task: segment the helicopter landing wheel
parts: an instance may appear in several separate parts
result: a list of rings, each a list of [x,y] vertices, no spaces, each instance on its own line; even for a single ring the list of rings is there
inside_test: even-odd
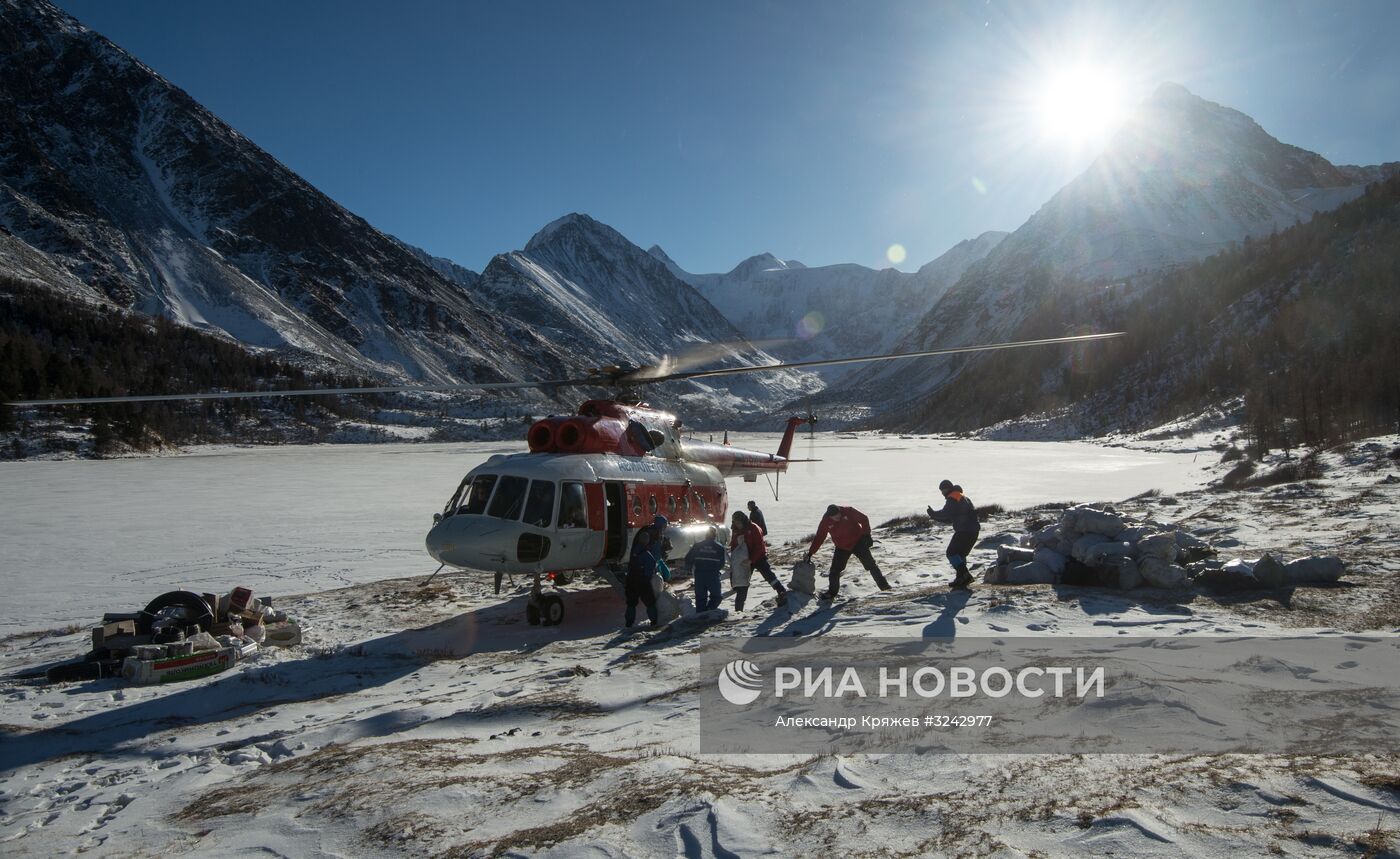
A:
[[[541,614],[539,605],[536,602],[532,601],[526,605],[526,618],[528,623],[533,626],[541,625]]]
[[[546,594],[541,599],[540,604],[541,624],[548,626],[553,626],[561,624],[564,616],[564,604],[562,598],[556,594]]]

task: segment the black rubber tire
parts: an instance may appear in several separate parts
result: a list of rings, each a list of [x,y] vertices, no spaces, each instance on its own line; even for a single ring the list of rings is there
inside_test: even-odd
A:
[[[561,624],[564,617],[564,604],[562,598],[556,594],[546,594],[541,600],[542,624],[548,626],[555,626]]]
[[[188,591],[172,591],[161,595],[151,601],[139,615],[136,621],[136,629],[139,634],[150,634],[158,612],[165,608],[174,606],[183,608],[185,616],[184,626],[198,625],[201,630],[207,631],[214,625],[214,617],[212,609],[199,594]]]
[[[526,607],[526,618],[528,623],[533,626],[541,625],[541,613],[540,608],[535,602],[529,602]]]

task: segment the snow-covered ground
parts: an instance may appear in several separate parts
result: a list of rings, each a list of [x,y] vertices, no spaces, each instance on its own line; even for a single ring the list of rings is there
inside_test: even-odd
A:
[[[1400,633],[1400,484],[1392,437],[1327,453],[1317,481],[1232,492],[1203,491],[1204,455],[1114,450],[1098,470],[1089,445],[955,444],[940,440],[865,437],[818,443],[823,462],[810,478],[797,466],[768,515],[775,523],[775,567],[790,565],[809,526],[804,517],[834,494],[873,513],[918,511],[930,499],[927,485],[946,472],[980,498],[1018,507],[1048,501],[1124,498],[1154,487],[1165,493],[1118,504],[1122,513],[1183,523],[1233,554],[1335,552],[1349,563],[1345,587],[1215,598],[1207,594],[979,585],[970,597],[948,593],[943,531],[886,529],[876,550],[897,590],[881,597],[858,566],[842,583],[857,598],[828,609],[804,602],[792,611],[756,608],[712,626],[686,621],[660,633],[618,634],[621,600],[605,587],[576,586],[563,627],[528,627],[520,590],[498,598],[477,578],[367,580],[431,571],[417,545],[423,523],[482,449],[405,447],[238,451],[130,462],[18,464],[4,470],[6,620],[41,604],[44,591],[69,601],[43,615],[86,625],[98,607],[122,608],[177,583],[170,576],[205,559],[222,587],[256,571],[255,591],[288,597],[277,601],[307,625],[304,646],[265,652],[219,677],[162,688],[131,687],[115,680],[51,686],[7,681],[0,688],[0,842],[6,855],[41,856],[90,850],[97,855],[558,855],[1387,856],[1400,841],[1400,759],[1392,755],[1330,757],[1319,747],[1284,756],[1118,755],[705,755],[698,750],[696,649],[720,637],[844,634],[893,636],[1100,635],[1120,631],[1161,636]],[[81,654],[88,632],[59,629],[0,638],[0,673]],[[184,523],[151,535],[150,511],[205,522],[193,504],[234,504],[207,545]],[[154,559],[128,589],[99,563],[106,550],[133,553],[142,544]],[[108,572],[102,585],[43,581],[82,572],[86,563]],[[1014,474],[1032,474],[1051,488],[1025,500]],[[18,578],[11,547],[26,551],[42,573]],[[1020,517],[1001,516],[983,525],[985,535],[1021,529]],[[1060,467],[1060,477],[1036,469],[1027,447]],[[61,513],[63,528],[46,531],[38,524]],[[271,536],[278,521],[303,540]],[[124,481],[98,475],[125,464]],[[411,533],[393,536],[390,515]],[[81,562],[52,555],[81,550]],[[323,551],[347,540],[342,556]]]

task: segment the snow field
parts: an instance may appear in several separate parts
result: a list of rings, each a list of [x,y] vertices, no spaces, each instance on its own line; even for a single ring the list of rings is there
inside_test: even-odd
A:
[[[1193,490],[1121,503],[1124,512],[1180,520],[1244,555],[1328,550],[1347,559],[1352,586],[1232,599],[1162,592],[978,586],[970,598],[946,592],[945,531],[884,529],[875,551],[897,590],[880,596],[858,565],[842,579],[849,600],[828,609],[797,599],[792,612],[757,607],[709,625],[687,620],[657,634],[619,632],[621,600],[606,587],[571,587],[566,622],[556,630],[527,626],[519,587],[497,598],[482,579],[452,575],[420,589],[421,577],[352,584],[277,601],[307,624],[305,646],[264,653],[217,678],[163,688],[128,687],[116,681],[48,686],[6,681],[1,688],[0,834],[6,855],[246,854],[256,850],[303,856],[451,855],[648,856],[814,855],[1137,856],[1365,855],[1369,844],[1393,845],[1400,825],[1399,760],[1392,756],[1327,757],[1314,748],[1290,756],[1006,755],[703,755],[697,743],[694,651],[716,637],[852,634],[889,636],[1334,634],[1345,631],[1400,632],[1396,521],[1396,466],[1384,455],[1400,438],[1325,454],[1326,476],[1313,484],[1224,493]],[[76,655],[87,646],[84,629],[11,635],[0,643],[3,673]],[[984,535],[1020,529],[1020,519],[1003,515],[984,525]],[[313,526],[334,529],[342,509],[323,505]],[[800,550],[779,545],[774,566],[785,572]],[[991,560],[990,549],[973,552],[974,570]]]

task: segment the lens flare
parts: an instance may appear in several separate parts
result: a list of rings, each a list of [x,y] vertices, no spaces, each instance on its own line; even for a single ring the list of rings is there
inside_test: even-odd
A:
[[[796,326],[796,336],[803,340],[808,340],[815,336],[823,330],[825,321],[823,315],[816,311],[812,311],[801,317]]]
[[[889,246],[886,252],[886,257],[890,263],[897,265],[905,261],[907,254],[906,250],[903,245],[896,243]]]
[[[986,195],[988,191],[987,185],[979,178],[975,176],[971,178],[971,184],[974,190],[980,195]]]
[[[1119,76],[1108,69],[1084,65],[1060,70],[1048,76],[1042,84],[1036,103],[1037,120],[1040,132],[1045,138],[1073,144],[1101,143],[1122,123],[1125,111],[1123,95],[1118,80]]]

